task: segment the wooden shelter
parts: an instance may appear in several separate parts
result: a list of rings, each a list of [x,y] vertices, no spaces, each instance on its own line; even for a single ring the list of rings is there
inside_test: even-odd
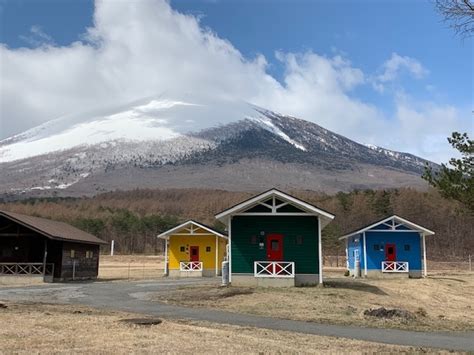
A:
[[[45,281],[59,281],[97,279],[98,271],[100,245],[108,243],[92,235],[65,223],[50,220],[6,211],[0,211],[0,277],[24,277],[41,278]]]

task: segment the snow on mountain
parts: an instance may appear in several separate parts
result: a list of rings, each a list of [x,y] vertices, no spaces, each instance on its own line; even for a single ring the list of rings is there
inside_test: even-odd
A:
[[[115,188],[127,188],[141,186],[162,186],[165,180],[168,187],[183,186],[215,187],[216,183],[223,188],[243,186],[243,181],[247,181],[248,186],[265,188],[269,185],[298,184],[305,188],[312,183],[328,180],[319,189],[326,189],[330,185],[332,189],[367,188],[374,186],[397,186],[407,181],[416,185],[424,165],[430,162],[409,154],[397,152],[371,145],[362,145],[311,122],[280,114],[243,102],[217,99],[211,100],[184,99],[174,100],[160,98],[147,100],[123,107],[93,113],[76,115],[57,119],[0,142],[0,193],[24,193],[78,189],[87,194],[112,188],[111,181],[115,181]],[[234,169],[245,175],[238,178]],[[307,170],[302,176],[300,169]]]
[[[270,118],[262,115],[259,115],[255,117],[246,117],[246,119],[256,122],[264,128],[279,136],[297,148],[303,151],[307,150],[304,146],[292,139],[279,128],[274,124]]]
[[[200,104],[166,99],[153,100],[135,105],[130,108],[112,110],[112,112],[101,115],[94,115],[85,118],[81,115],[62,118],[51,121],[20,134],[0,141],[0,163],[24,159],[53,152],[66,150],[80,146],[88,146],[113,141],[133,142],[154,141],[163,141],[173,139],[194,131],[202,130],[211,126],[241,119],[244,115],[255,114],[251,106],[243,102],[209,101]]]

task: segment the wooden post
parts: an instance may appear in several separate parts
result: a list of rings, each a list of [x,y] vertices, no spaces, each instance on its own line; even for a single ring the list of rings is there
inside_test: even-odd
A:
[[[44,249],[43,266],[43,278],[45,278],[46,274],[46,270],[47,254],[48,253],[47,246],[47,240],[45,237],[44,244]]]
[[[470,253],[469,256],[469,271],[472,272],[472,257]]]
[[[76,264],[76,260],[73,260],[73,264],[72,277],[73,282],[75,279],[75,274]]]

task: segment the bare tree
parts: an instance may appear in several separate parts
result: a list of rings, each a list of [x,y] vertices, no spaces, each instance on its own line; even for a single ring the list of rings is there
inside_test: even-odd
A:
[[[435,5],[438,11],[444,18],[445,22],[449,23],[449,26],[454,29],[455,33],[463,37],[471,37],[474,33],[474,3],[470,0],[435,0]]]

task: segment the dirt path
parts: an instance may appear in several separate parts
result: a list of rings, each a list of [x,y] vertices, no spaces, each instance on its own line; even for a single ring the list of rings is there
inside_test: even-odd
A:
[[[186,280],[167,280],[131,282],[104,282],[44,285],[28,287],[0,288],[0,300],[53,303],[64,304],[80,304],[102,309],[117,310],[169,318],[214,322],[215,323],[290,331],[310,334],[348,338],[381,343],[445,349],[461,351],[474,351],[474,332],[419,332],[389,329],[364,328],[360,327],[333,325],[249,315],[215,310],[176,306],[148,301],[149,295],[155,292],[180,287],[187,285],[217,284],[220,280],[194,279]]]

